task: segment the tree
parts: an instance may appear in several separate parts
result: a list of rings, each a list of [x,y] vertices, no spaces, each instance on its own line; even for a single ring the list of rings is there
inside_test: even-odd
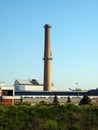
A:
[[[89,99],[88,95],[84,95],[79,104],[80,105],[90,104],[91,102],[90,97]]]
[[[75,91],[82,91],[82,89],[80,88],[75,88],[74,92]]]
[[[71,99],[68,95],[67,102],[67,103],[71,103]]]
[[[55,94],[53,103],[54,102],[55,103],[59,103],[58,98],[56,92]]]

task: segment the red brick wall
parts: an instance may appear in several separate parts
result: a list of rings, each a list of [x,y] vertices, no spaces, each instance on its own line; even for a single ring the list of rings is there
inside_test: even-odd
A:
[[[18,99],[12,99],[14,100],[10,99],[2,99],[2,105],[13,105],[17,102],[20,102],[22,100]]]

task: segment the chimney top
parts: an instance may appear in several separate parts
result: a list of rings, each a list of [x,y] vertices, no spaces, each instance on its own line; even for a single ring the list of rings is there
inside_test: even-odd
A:
[[[52,27],[48,24],[45,24],[44,28],[50,28]]]

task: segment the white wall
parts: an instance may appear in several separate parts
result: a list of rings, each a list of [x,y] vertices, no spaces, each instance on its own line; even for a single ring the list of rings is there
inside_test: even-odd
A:
[[[43,86],[39,85],[19,85],[18,89],[16,90],[21,91],[43,91]]]
[[[43,86],[37,85],[27,86],[26,84],[25,89],[27,91],[32,91],[39,90],[43,90]]]

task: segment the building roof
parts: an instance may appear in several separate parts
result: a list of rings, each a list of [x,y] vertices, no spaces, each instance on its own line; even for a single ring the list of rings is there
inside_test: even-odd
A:
[[[31,79],[26,80],[22,80],[18,79],[19,80],[15,80],[15,84],[16,83],[23,85],[41,85],[43,84],[39,81],[38,81],[35,79],[29,80]]]

